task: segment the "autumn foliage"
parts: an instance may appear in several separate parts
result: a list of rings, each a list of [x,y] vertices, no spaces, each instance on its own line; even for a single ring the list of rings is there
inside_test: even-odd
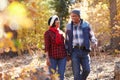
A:
[[[68,13],[74,8],[80,8],[81,10],[81,17],[86,20],[91,24],[97,38],[99,42],[98,44],[98,48],[102,51],[110,51],[110,52],[119,54],[120,52],[120,5],[120,1],[116,0],[116,11],[117,13],[113,19],[115,24],[114,26],[111,26],[111,21],[110,12],[111,14],[109,0],[78,0],[72,4],[73,3],[70,4],[68,0],[65,2],[67,3],[63,5],[67,7],[67,9],[62,6],[62,9],[59,1],[55,1],[56,3],[55,5],[54,0],[4,0],[10,2],[5,5],[5,9],[1,9],[0,14],[0,53],[9,52],[9,51],[16,52],[20,55],[24,53],[28,53],[33,56],[33,55],[37,55],[39,57],[34,57],[31,61],[31,63],[27,66],[20,68],[19,67],[10,69],[0,73],[0,78],[6,80],[12,80],[10,79],[17,80],[40,80],[38,79],[45,80],[47,77],[49,80],[50,76],[48,72],[48,66],[46,66],[45,61],[43,57],[44,53],[43,48],[44,50],[44,33],[49,27],[47,23],[48,19],[51,15],[56,14],[56,13],[60,16],[64,23],[64,24],[61,25],[64,27],[63,30],[65,30],[65,25],[69,20]],[[57,80],[59,75],[60,74],[55,73],[53,69],[54,75],[51,75],[53,79],[53,80]],[[61,16],[62,12],[61,14],[63,7],[65,12],[66,10],[65,17]],[[50,1],[52,1],[53,2],[52,7]]]

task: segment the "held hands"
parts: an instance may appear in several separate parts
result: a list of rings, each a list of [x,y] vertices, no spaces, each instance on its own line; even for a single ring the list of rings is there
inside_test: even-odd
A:
[[[71,59],[71,55],[69,54],[67,54],[67,61],[70,61]]]

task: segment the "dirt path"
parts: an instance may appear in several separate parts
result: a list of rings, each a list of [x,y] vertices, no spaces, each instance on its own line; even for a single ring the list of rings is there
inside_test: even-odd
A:
[[[100,55],[96,57],[92,56],[94,57],[91,57],[91,72],[88,78],[88,80],[99,80],[97,79],[102,80],[114,80],[114,72],[115,62],[116,62],[120,61],[120,56],[115,56],[117,57],[110,55],[103,54],[101,55]],[[20,70],[21,69],[27,66],[31,65],[35,67],[44,67],[45,63],[44,59],[41,57],[41,58],[37,56],[31,56],[27,54],[27,55],[15,57],[14,58],[0,59],[0,72],[5,72],[13,70],[15,67],[19,72]],[[71,61],[67,62],[67,64],[65,76],[65,80],[73,80],[73,76],[71,68],[71,62],[69,62]],[[39,78],[38,80],[40,80]]]
[[[88,80],[114,80],[114,72],[115,62],[116,62],[120,61],[120,56],[115,57],[111,55],[101,54],[103,55],[96,56],[98,57],[95,56],[91,57],[91,72],[88,78]],[[73,78],[70,65],[67,66],[69,67],[68,70],[66,72],[66,79],[64,80],[73,80]],[[70,64],[70,63],[71,62],[67,63]]]

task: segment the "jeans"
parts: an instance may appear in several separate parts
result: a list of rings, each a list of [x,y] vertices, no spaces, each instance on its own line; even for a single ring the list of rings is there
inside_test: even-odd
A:
[[[66,64],[66,56],[65,58],[59,59],[50,58],[50,61],[51,65],[49,66],[49,70],[52,75],[54,73],[50,70],[52,69],[56,71],[56,67],[58,67],[58,73],[60,76],[59,75],[60,80],[64,80],[64,75]]]
[[[90,72],[90,58],[88,52],[75,48],[74,48],[71,56],[72,60],[72,67],[74,78],[74,80],[86,80]]]

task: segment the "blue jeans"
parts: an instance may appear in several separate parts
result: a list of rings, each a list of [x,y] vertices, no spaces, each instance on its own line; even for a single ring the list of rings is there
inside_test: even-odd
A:
[[[86,80],[90,72],[90,58],[88,52],[78,49],[74,48],[73,51],[72,56],[71,54],[72,62],[72,67],[74,78],[74,80]]]
[[[50,58],[50,61],[51,65],[49,66],[49,70],[51,74],[54,72],[51,72],[51,68],[52,69],[56,71],[56,67],[58,67],[58,73],[60,76],[59,75],[60,79],[60,80],[64,80],[64,75],[66,64],[66,56],[65,58],[59,59]]]

